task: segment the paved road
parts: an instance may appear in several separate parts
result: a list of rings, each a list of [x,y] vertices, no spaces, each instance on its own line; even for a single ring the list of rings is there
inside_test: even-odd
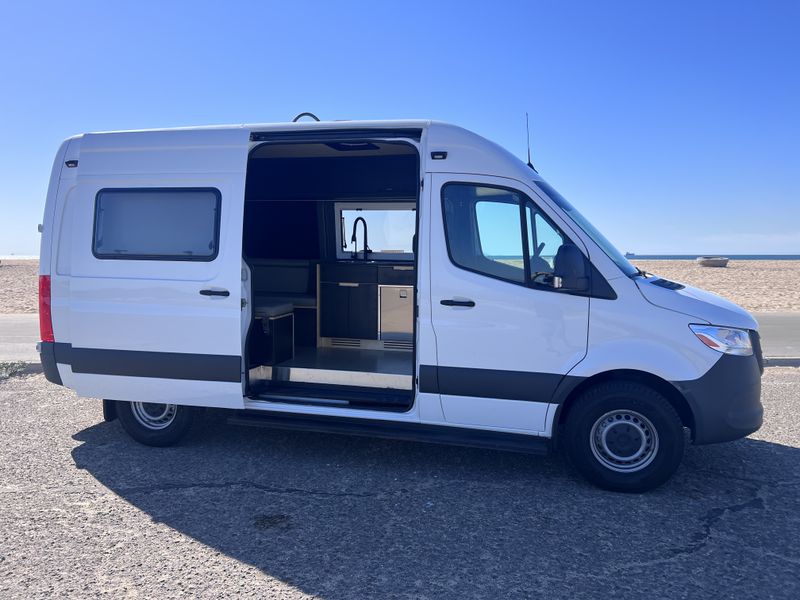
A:
[[[0,315],[0,361],[38,361],[35,345],[39,338],[37,315]],[[755,315],[761,326],[764,352],[766,357],[783,357],[800,358],[800,313],[759,313]]]
[[[558,457],[544,458],[481,450],[228,426],[221,411],[208,412],[182,446],[164,449],[145,448],[127,438],[117,423],[101,423],[100,404],[47,383],[41,375],[17,376],[0,383],[0,598],[40,598],[56,596],[222,597],[231,596],[344,599],[377,598],[679,598],[798,598],[800,572],[800,368],[768,368],[764,379],[765,427],[750,438],[735,443],[690,448],[676,477],[656,492],[639,496],[603,492],[580,481]]]
[[[769,357],[785,357],[800,358],[800,313],[758,313],[754,315],[759,323],[760,332],[763,342],[764,354]]]
[[[39,323],[37,314],[0,314],[0,362],[39,362],[39,356],[34,347],[39,340]]]

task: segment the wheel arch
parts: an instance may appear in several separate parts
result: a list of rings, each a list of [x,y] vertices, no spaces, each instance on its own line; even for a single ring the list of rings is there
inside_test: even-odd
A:
[[[559,404],[554,417],[553,438],[554,445],[558,445],[559,431],[566,421],[571,410],[577,403],[584,392],[592,387],[608,381],[630,381],[644,384],[654,389],[663,395],[675,409],[679,416],[684,427],[690,429],[693,440],[695,433],[695,421],[694,414],[687,400],[681,392],[671,383],[654,374],[634,369],[616,369],[595,374],[583,380],[572,388],[565,392],[565,398]]]

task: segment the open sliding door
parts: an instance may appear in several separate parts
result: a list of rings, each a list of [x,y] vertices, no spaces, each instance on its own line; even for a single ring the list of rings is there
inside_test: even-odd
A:
[[[82,138],[76,185],[71,192],[64,218],[71,221],[68,331],[61,337],[58,352],[64,382],[80,394],[102,398],[232,408],[242,408],[241,263],[243,205],[249,131],[243,129],[208,129],[198,130],[87,135]]]

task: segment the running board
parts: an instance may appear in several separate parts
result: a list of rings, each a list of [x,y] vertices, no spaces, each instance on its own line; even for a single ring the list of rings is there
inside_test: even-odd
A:
[[[229,418],[228,423],[233,425],[262,427],[266,428],[373,437],[419,442],[472,447],[536,454],[547,454],[550,449],[550,439],[533,435],[515,434],[466,428],[394,421],[313,415],[294,415],[256,410],[244,410]]]
[[[311,384],[288,384],[272,383],[250,396],[251,400],[258,401],[310,405],[335,406],[358,409],[383,410],[405,412],[413,405],[413,394],[409,391],[385,389],[381,390],[375,389],[353,388],[345,386],[322,386]]]
[[[331,385],[407,391],[413,390],[413,377],[409,375],[360,371],[296,367],[270,366],[262,366],[260,374],[263,378],[277,382],[288,383],[303,383],[319,385]]]

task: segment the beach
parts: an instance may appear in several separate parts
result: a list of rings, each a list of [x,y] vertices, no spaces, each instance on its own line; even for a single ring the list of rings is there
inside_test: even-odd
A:
[[[1,259],[0,264],[0,314],[36,313],[38,309],[38,260]]]
[[[725,297],[748,310],[756,312],[800,312],[800,260],[731,260],[727,268],[714,268],[700,267],[694,260],[633,260],[634,264],[643,270],[671,280],[702,288]],[[0,314],[37,313],[38,275],[38,260],[8,260],[4,259],[0,264]]]
[[[718,294],[752,312],[800,312],[800,260],[731,260],[725,268],[700,267],[694,260],[632,260],[633,264],[645,271],[670,280],[701,288]]]

